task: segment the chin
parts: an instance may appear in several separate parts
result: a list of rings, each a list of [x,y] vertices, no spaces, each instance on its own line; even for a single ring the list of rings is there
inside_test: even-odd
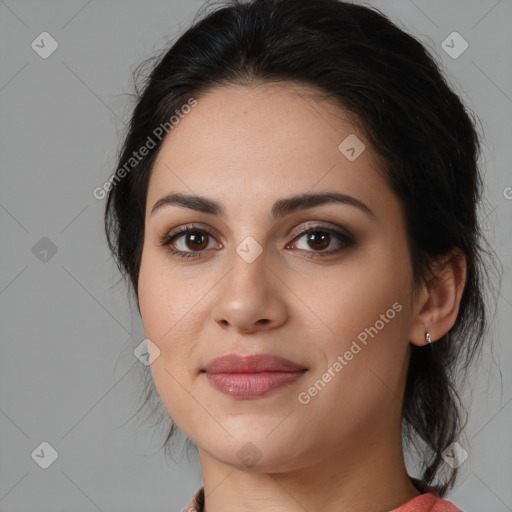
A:
[[[289,443],[286,443],[284,438],[274,433],[269,437],[267,432],[260,429],[256,435],[252,435],[246,431],[244,435],[231,437],[227,434],[223,435],[221,440],[217,435],[215,438],[203,439],[197,444],[198,448],[213,458],[224,464],[244,470],[251,471],[273,473],[285,472],[297,468],[306,457],[305,452],[298,453],[292,458],[289,454],[294,453],[299,443],[303,448],[303,441],[292,440],[287,436]]]

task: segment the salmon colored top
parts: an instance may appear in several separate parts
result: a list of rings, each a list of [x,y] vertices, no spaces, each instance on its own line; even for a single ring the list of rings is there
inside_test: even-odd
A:
[[[416,497],[395,509],[389,512],[463,512],[451,502],[436,495],[433,489],[429,487],[430,491]],[[184,512],[204,512],[204,489],[202,486],[196,493],[194,497],[189,504],[184,510]]]

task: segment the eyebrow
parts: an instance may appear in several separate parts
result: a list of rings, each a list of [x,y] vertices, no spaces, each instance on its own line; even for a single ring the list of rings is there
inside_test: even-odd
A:
[[[355,207],[372,217],[375,218],[374,212],[365,204],[359,200],[349,195],[340,193],[328,192],[329,193],[303,194],[277,200],[273,205],[271,211],[274,219],[282,218],[294,212],[326,204],[338,203]],[[225,210],[220,204],[211,199],[195,195],[188,195],[180,193],[171,193],[159,199],[152,208],[150,215],[167,206],[178,205],[193,210],[221,217],[225,215]]]

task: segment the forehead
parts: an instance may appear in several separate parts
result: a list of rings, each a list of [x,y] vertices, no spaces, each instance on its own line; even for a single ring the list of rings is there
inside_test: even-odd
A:
[[[209,136],[194,143],[213,151],[223,148],[219,144],[235,141],[236,135],[246,134],[252,136],[245,142],[255,148],[265,143],[267,147],[276,147],[280,140],[288,142],[287,147],[282,147],[281,151],[293,149],[290,143],[309,141],[313,143],[330,135],[327,144],[330,138],[338,139],[340,131],[355,132],[355,116],[346,111],[337,102],[320,91],[312,87],[292,82],[288,83],[239,85],[232,85],[211,89],[197,99],[197,105],[186,115],[182,115],[179,124],[166,139],[164,145],[176,146],[172,139],[180,138],[179,145],[198,134]],[[231,141],[228,136],[233,136]]]
[[[300,84],[267,84],[247,86],[230,86],[214,89],[197,98],[197,105],[181,118],[178,125],[167,135],[154,165],[149,185],[147,207],[148,211],[163,193],[178,192],[215,196],[222,203],[232,203],[237,200],[249,203],[282,196],[285,188],[289,195],[334,189],[366,199],[371,188],[386,186],[377,172],[376,159],[364,136],[349,114],[333,100],[329,100],[317,90]],[[349,136],[365,144],[365,150],[352,162],[340,151],[339,146]]]

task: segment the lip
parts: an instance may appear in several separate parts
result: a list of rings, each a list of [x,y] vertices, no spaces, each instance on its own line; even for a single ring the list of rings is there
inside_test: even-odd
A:
[[[308,369],[287,359],[269,354],[239,355],[237,354],[228,354],[214,359],[207,363],[202,370],[209,374],[222,373],[249,373],[272,372],[295,372]]]
[[[219,391],[230,396],[240,398],[254,398],[264,396],[286,385],[293,383],[306,373],[307,368],[286,359],[268,354],[246,355],[230,354],[213,359],[202,370],[210,384]]]

